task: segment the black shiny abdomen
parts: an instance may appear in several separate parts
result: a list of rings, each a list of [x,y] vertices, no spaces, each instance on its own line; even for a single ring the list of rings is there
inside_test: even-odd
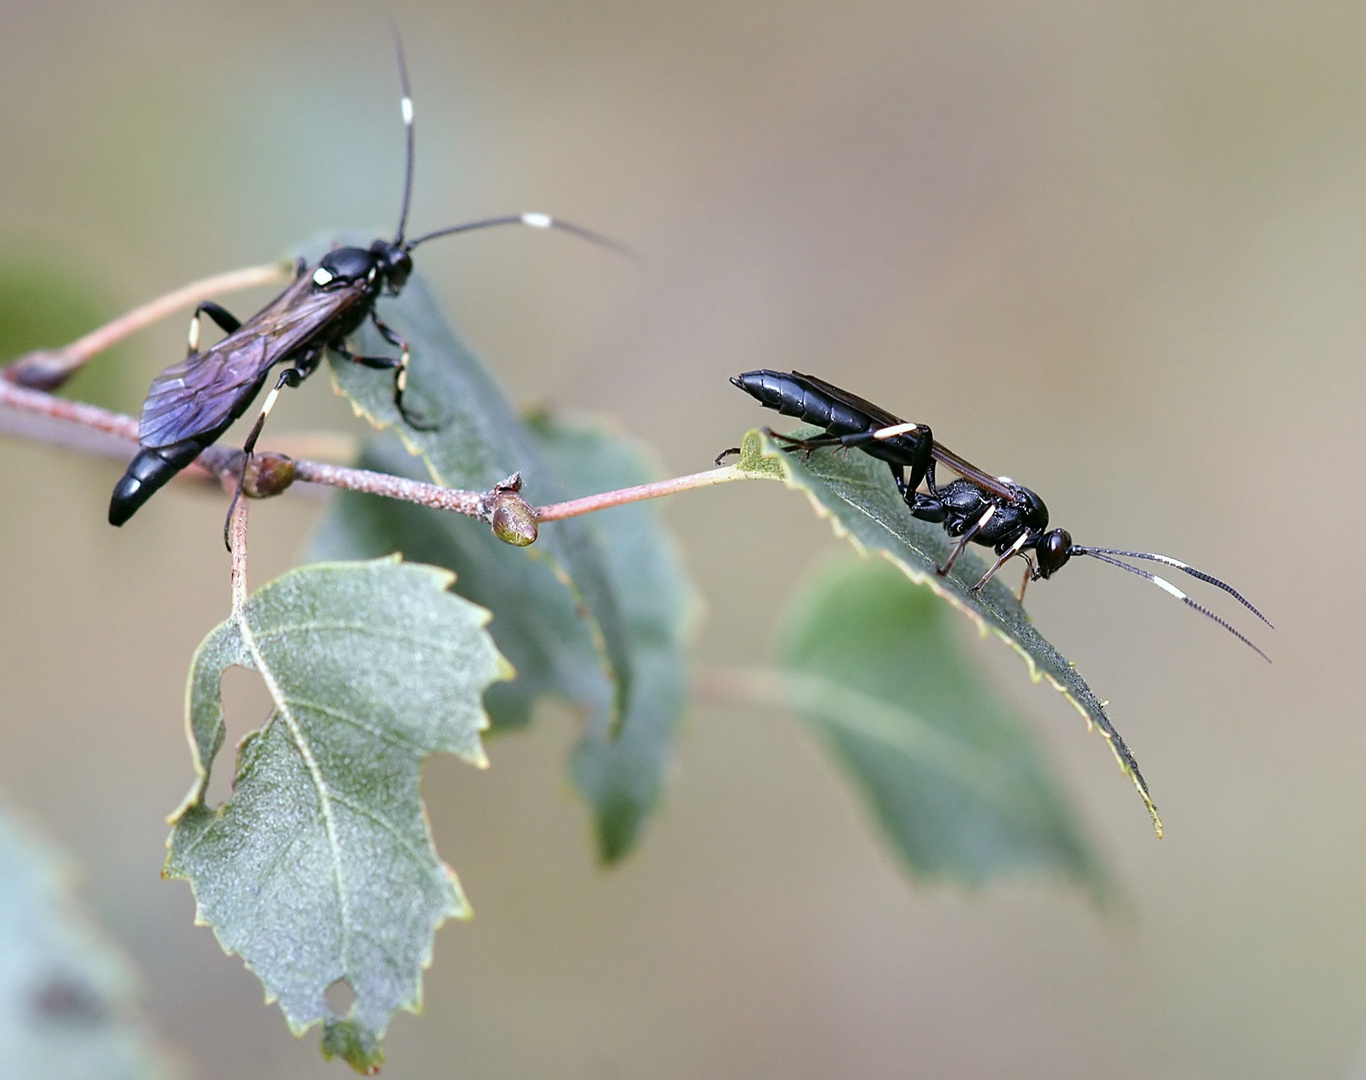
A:
[[[855,434],[881,426],[866,414],[834,400],[790,374],[767,370],[759,370],[746,373],[731,379],[732,383],[747,392],[762,404],[780,413],[826,429],[832,434],[840,435]]]
[[[762,369],[744,373],[730,380],[732,384],[745,391],[766,407],[824,429],[832,436],[850,436],[878,430],[901,421],[889,414],[875,415],[849,402],[839,400],[800,374]],[[929,458],[929,449],[932,437],[928,428],[921,426],[916,431],[882,440],[869,440],[858,443],[858,448],[873,457],[897,465],[917,466],[922,473]]]
[[[121,526],[158,490],[196,458],[214,439],[190,438],[167,447],[143,448],[135,456],[113,490],[107,518],[112,526]]]

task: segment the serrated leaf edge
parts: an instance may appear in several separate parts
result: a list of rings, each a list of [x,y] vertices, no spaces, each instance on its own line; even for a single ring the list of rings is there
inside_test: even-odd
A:
[[[222,749],[225,728],[222,724],[209,762],[202,762],[193,732],[191,707],[195,680],[187,682],[185,725],[197,778],[186,798],[165,821],[174,828],[189,809],[204,805],[203,796],[210,778],[210,766]],[[220,632],[236,631],[238,645],[248,649],[243,659],[251,659],[269,688],[278,714],[284,709],[277,694],[279,687],[262,669],[263,662],[259,652],[246,645],[252,637],[245,610],[233,612],[201,642],[192,657],[191,672],[195,670],[204,651],[217,641]],[[421,972],[429,970],[434,958],[435,933],[449,919],[469,920],[475,913],[453,867],[438,857],[439,869],[450,883],[452,903],[437,914],[418,965]],[[169,852],[162,873],[163,878],[177,878],[188,883],[195,901],[194,925],[210,929],[225,954],[238,957],[263,986],[263,1002],[268,1006],[279,1002],[279,996],[251,962],[226,944],[216,925],[204,915],[194,878],[174,871],[169,864],[172,856]],[[357,561],[330,561],[296,567],[265,584],[262,589],[302,573],[333,568],[355,570]],[[456,582],[456,575],[448,569],[419,563],[407,563],[411,568],[425,572],[444,594]],[[329,1017],[320,1016],[299,1024],[287,1011],[281,1010],[288,1028],[296,1038],[303,1038],[312,1028],[325,1025]],[[399,1002],[397,1008],[419,1016],[424,1008],[424,979],[417,979],[411,997]],[[501,653],[495,650],[498,666],[491,683],[515,679],[515,668]],[[456,752],[456,756],[477,768],[486,769],[490,761],[480,745],[478,754]],[[487,626],[493,617],[491,611],[461,596],[462,602],[478,612],[476,626]],[[362,562],[361,564],[403,564],[401,552]],[[419,802],[425,833],[432,836],[425,800]],[[336,845],[329,808],[327,815],[329,840],[335,851]],[[232,802],[231,797],[213,812],[220,817]],[[478,730],[486,731],[491,724],[485,712]],[[173,847],[174,831],[167,841],[168,850]],[[383,1038],[384,1031],[373,1032],[377,1040]],[[265,730],[265,724],[244,738]],[[317,784],[310,756],[310,772]],[[345,895],[338,881],[338,896]]]
[[[1131,779],[1151,818],[1158,838],[1163,837],[1163,826],[1155,803],[1131,753],[1127,757],[1120,747],[1126,745],[1111,724],[1098,721],[1069,689],[1052,675],[1039,667],[1030,653],[1013,637],[988,621],[956,592],[945,587],[937,577],[905,561],[886,548],[877,548],[876,554],[893,564],[915,584],[925,586],[974,623],[981,638],[993,635],[1005,643],[1025,661],[1030,679],[1035,683],[1045,681],[1071,704],[1083,718],[1088,731],[1096,731],[1103,737],[1122,773]],[[761,429],[752,429],[744,435],[738,467],[758,475],[772,475],[772,469],[756,467],[760,462],[776,462],[786,487],[804,494],[818,518],[828,521],[836,537],[847,541],[860,557],[867,558],[873,554],[861,540],[850,532],[833,512],[823,504],[814,491],[797,478],[790,467],[788,456]]]

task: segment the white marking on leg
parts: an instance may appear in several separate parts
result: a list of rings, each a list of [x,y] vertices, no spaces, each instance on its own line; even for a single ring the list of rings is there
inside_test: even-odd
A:
[[[261,418],[263,419],[268,415],[280,393],[280,387],[276,385],[269,393],[261,411]]]
[[[414,118],[414,109],[412,100],[406,95],[401,98],[401,113],[405,126],[411,126]]]
[[[525,225],[537,228],[550,228],[553,224],[553,220],[551,216],[543,213],[535,212],[530,212],[521,214],[521,220]]]
[[[877,430],[873,434],[874,440],[884,440],[921,430],[921,425],[909,422],[904,422],[899,424],[886,427]]]
[[[188,347],[190,354],[198,351],[200,332],[198,313],[192,319],[188,337]]]

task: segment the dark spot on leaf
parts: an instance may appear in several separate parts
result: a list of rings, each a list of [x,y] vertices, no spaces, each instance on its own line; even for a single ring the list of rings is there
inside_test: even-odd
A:
[[[56,975],[39,987],[32,999],[35,1012],[44,1020],[74,1025],[91,1026],[105,1023],[109,1018],[109,1009],[98,993],[86,983],[70,975]]]

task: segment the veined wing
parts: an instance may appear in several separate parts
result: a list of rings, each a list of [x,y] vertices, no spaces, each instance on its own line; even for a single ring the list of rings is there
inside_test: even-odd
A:
[[[1009,486],[970,463],[935,440],[932,445],[932,455],[936,461],[946,465],[961,476],[979,487],[998,496],[1008,499],[1013,502],[1017,500],[1018,494]]]
[[[236,331],[210,347],[166,368],[152,383],[140,418],[140,442],[147,447],[167,446],[193,436],[212,432],[242,413],[258,391],[261,380],[274,364],[286,360],[303,348],[316,343],[322,331],[364,294],[357,287],[315,292],[309,275],[304,276]]]
[[[998,496],[1014,501],[1017,495],[1009,486],[964,459],[935,440],[932,445],[932,454],[935,459],[974,484]],[[903,423],[902,419],[869,401],[814,376],[793,371],[792,375],[808,383],[815,389],[855,409],[863,411],[880,426],[887,427]]]

